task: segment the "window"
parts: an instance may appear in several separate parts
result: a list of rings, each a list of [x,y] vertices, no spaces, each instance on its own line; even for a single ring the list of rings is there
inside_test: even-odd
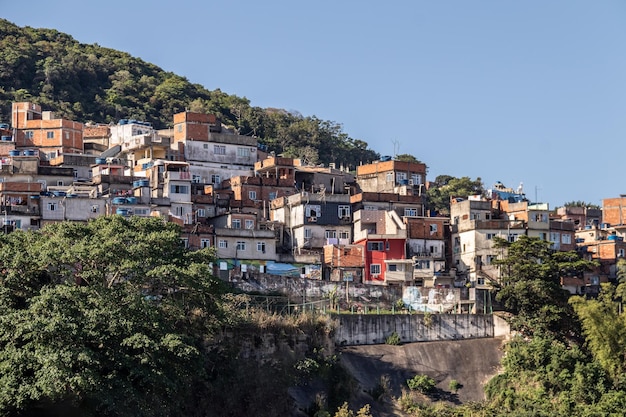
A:
[[[339,231],[339,239],[350,239],[350,233],[347,231]]]
[[[64,185],[62,180],[58,180],[60,181],[57,181],[57,186],[62,186]]]
[[[203,248],[209,248],[210,246],[210,239],[209,239],[204,238],[200,240],[200,247]]]
[[[181,217],[179,216],[183,216],[183,207],[182,207],[178,206],[180,207],[175,207],[175,215]]]
[[[246,249],[246,242],[242,241],[237,241],[237,243],[236,250],[241,251],[247,250]]]
[[[79,170],[75,169],[73,171],[73,176],[75,179],[78,178],[78,171]]]
[[[275,199],[277,197],[277,193],[275,192],[270,192],[269,195],[269,199],[270,201]]]
[[[221,180],[221,179],[220,175],[212,174],[211,177],[211,183],[214,184],[220,184]]]
[[[417,216],[417,209],[413,208],[405,208],[404,211],[404,216]]]
[[[256,191],[251,190],[251,191],[248,192],[248,198],[251,200],[256,200],[257,198],[257,196]]]
[[[223,145],[214,145],[214,154],[217,155],[226,155],[226,147]]]
[[[401,182],[405,180],[407,180],[407,173],[405,172],[397,172],[396,174],[396,178],[397,182]]]
[[[321,215],[321,205],[307,205],[305,211],[306,217],[317,217]]]
[[[370,274],[375,276],[380,275],[381,271],[381,265],[379,264],[371,264],[370,267]]]
[[[304,231],[304,237],[308,239],[309,237],[310,239],[312,235],[311,230],[310,228],[305,228]]]
[[[182,242],[184,248],[189,248],[189,243],[187,238],[181,238],[181,242]]]
[[[240,157],[249,157],[250,155],[250,150],[249,148],[239,147],[237,149],[237,156]]]
[[[326,230],[325,233],[325,238],[328,239],[333,239],[337,237],[337,233],[336,230]]]
[[[147,216],[149,213],[147,208],[137,208],[134,210],[134,214],[140,216]]]
[[[228,243],[227,241],[222,239],[218,241],[218,247],[222,249],[224,249],[228,248]]]
[[[388,267],[388,271],[393,272],[397,271],[398,269],[396,264],[389,264]]]
[[[383,251],[384,249],[384,247],[383,242],[368,242],[367,245],[367,250],[370,251]]]
[[[249,229],[254,229],[254,220],[248,219],[246,219],[245,222],[245,229],[251,230]]]
[[[25,138],[28,139],[33,139],[33,131],[25,131]]]
[[[339,218],[349,218],[350,216],[350,206],[348,205],[340,205],[338,208],[338,214]]]
[[[183,131],[182,126],[183,128],[182,124],[177,124],[176,127],[177,132],[179,132],[179,133]]]
[[[197,209],[196,213],[197,217],[206,217],[206,213],[205,209]]]
[[[430,260],[419,260],[415,262],[414,268],[417,269],[430,269]]]
[[[376,211],[377,209],[377,207],[376,206],[366,205],[363,208],[363,210],[368,211]]]
[[[421,184],[421,176],[418,174],[411,174],[411,178],[410,179],[413,183],[413,185],[417,185]]]
[[[241,220],[239,219],[232,219],[231,222],[231,227],[234,229],[241,229]]]
[[[492,240],[496,235],[495,233],[487,233],[486,235],[486,239],[488,240]]]
[[[170,192],[174,194],[188,194],[189,192],[189,187],[184,185],[171,185],[170,188]]]
[[[266,247],[265,242],[257,242],[257,251],[260,252],[265,253],[266,249]]]
[[[54,131],[47,131],[46,134],[47,139],[54,139]]]
[[[204,145],[203,143],[203,149],[208,149],[209,147],[209,145],[205,143]]]
[[[69,132],[65,132],[65,139],[69,139],[70,137],[70,136]]]
[[[550,241],[556,243],[558,243],[560,238],[560,234],[556,232],[550,232]]]
[[[618,257],[623,258],[625,255],[625,249],[619,249],[618,252]]]
[[[492,265],[494,261],[495,259],[496,261],[497,257],[496,255],[487,255],[486,258],[486,264],[488,265]]]
[[[390,182],[389,183],[393,182],[393,172],[392,174],[391,172],[386,174],[386,182]]]
[[[55,211],[57,208],[57,203],[55,203],[49,202],[47,205],[49,211]]]
[[[200,183],[201,181],[201,176],[194,174],[192,174],[192,182],[195,183]]]
[[[563,244],[571,244],[572,242],[572,238],[570,234],[562,234],[561,236],[561,240]]]

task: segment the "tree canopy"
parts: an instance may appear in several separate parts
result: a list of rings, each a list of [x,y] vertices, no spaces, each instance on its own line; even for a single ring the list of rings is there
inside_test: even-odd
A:
[[[0,415],[33,415],[46,409],[48,413],[109,416],[163,416],[182,415],[195,405],[194,393],[188,387],[206,385],[207,342],[221,325],[224,315],[221,305],[222,285],[208,270],[213,255],[208,248],[189,253],[181,244],[178,226],[155,218],[104,216],[83,224],[66,221],[45,227],[40,231],[16,232],[0,237]]]
[[[552,251],[551,242],[522,235],[514,243],[498,237],[494,238],[494,247],[506,249],[506,255],[501,259],[494,260],[494,265],[499,265],[502,276],[501,288],[497,291],[496,300],[500,301],[506,310],[514,314],[516,328],[526,333],[533,333],[546,330],[559,334],[568,334],[571,329],[573,312],[568,303],[569,294],[561,286],[561,276],[581,276],[598,263],[584,260],[574,251],[568,252]]]
[[[351,137],[343,131],[341,124],[278,109],[254,107],[247,98],[228,94],[218,89],[211,91],[182,77],[126,53],[92,44],[81,44],[68,35],[49,29],[22,28],[0,18],[0,122],[10,120],[11,103],[17,101],[32,101],[62,117],[81,122],[109,123],[124,118],[151,122],[158,129],[172,126],[174,114],[187,110],[214,114],[225,124],[243,135],[253,135],[269,151],[305,159],[309,162],[326,164],[333,162],[355,169],[357,165],[379,159],[379,154],[369,148],[366,142]]]
[[[485,195],[485,190],[481,179],[472,180],[468,177],[457,178],[447,175],[439,175],[430,183],[426,193],[427,199],[427,208],[444,215],[449,215],[450,211],[450,198],[455,197],[466,198],[472,195]]]

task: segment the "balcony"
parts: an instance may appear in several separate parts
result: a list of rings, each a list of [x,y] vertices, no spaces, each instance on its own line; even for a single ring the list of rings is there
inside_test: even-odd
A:
[[[187,171],[167,171],[165,172],[164,173],[164,179],[172,181],[173,180],[181,180],[185,181],[187,180],[191,181],[191,174]]]

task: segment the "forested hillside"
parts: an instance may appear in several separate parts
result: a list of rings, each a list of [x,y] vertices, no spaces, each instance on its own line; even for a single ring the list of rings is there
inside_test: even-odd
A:
[[[83,122],[110,123],[126,117],[150,122],[157,128],[171,127],[173,114],[186,110],[217,114],[223,123],[236,129],[241,134],[255,136],[272,151],[292,157],[299,157],[312,164],[336,162],[351,167],[378,159],[379,155],[368,147],[366,142],[350,137],[338,123],[279,109],[252,107],[248,99],[230,95],[218,89],[211,91],[182,77],[126,53],[92,44],[82,44],[68,35],[52,29],[38,29],[19,26],[0,18],[0,123],[10,120],[10,106],[13,101],[33,101],[65,118]]]

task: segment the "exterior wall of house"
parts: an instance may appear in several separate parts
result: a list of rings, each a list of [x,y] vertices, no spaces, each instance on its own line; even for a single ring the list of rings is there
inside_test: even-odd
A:
[[[221,125],[215,115],[209,114],[190,112],[182,112],[174,115],[173,119],[174,123],[174,141],[176,142],[183,141],[187,139],[191,139],[201,141],[208,141],[210,130],[220,131]]]
[[[602,213],[603,223],[607,224],[612,227],[624,225],[626,224],[626,197],[621,197],[617,198],[610,198],[602,200]]]
[[[418,187],[426,182],[426,165],[421,163],[408,162],[389,160],[387,161],[379,161],[369,164],[361,165],[357,167],[356,177],[361,189],[365,192],[395,192],[395,188],[399,185],[409,185]]]
[[[184,152],[185,160],[190,161],[208,162],[218,165],[216,166],[226,165],[232,170],[240,170],[239,166],[242,165],[247,167],[246,169],[250,171],[250,176],[257,158],[257,154],[256,139],[237,135],[232,135],[240,140],[228,142],[208,142],[187,140],[185,143]],[[254,143],[250,143],[250,139],[254,139]]]
[[[395,259],[405,259],[405,239],[400,239],[387,237],[385,238],[376,238],[368,239],[355,243],[363,246],[365,263],[364,268],[364,282],[375,284],[385,284],[386,265],[385,261]]]
[[[51,156],[57,152],[76,153],[83,153],[83,124],[65,119],[58,119],[54,118],[54,114],[50,112],[42,112],[41,107],[32,103],[24,102],[20,103],[13,103],[12,110],[12,119],[15,130],[15,135],[14,137],[16,148],[25,148],[34,147],[39,149],[39,152]]]

